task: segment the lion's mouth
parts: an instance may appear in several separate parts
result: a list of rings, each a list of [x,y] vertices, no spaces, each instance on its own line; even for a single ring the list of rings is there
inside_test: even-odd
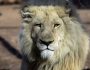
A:
[[[47,50],[52,51],[53,51],[55,50],[47,48],[42,50],[41,51]]]
[[[41,52],[45,50],[51,51],[55,51],[54,50],[53,46],[49,45],[50,46],[47,46],[43,44],[37,43],[37,47]]]

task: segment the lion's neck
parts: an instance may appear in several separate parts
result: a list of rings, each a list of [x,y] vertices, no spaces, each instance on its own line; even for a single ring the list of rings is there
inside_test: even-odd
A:
[[[42,62],[44,63],[40,62],[33,62],[35,63],[31,63],[29,66],[29,68],[30,70],[60,70],[60,68],[58,69],[58,67],[59,65],[60,67],[59,62],[52,63],[48,62]]]
[[[79,66],[77,66],[79,65],[75,63],[79,63],[78,62],[74,60],[73,62],[73,59],[71,59],[65,58],[67,59],[63,59],[59,61],[59,60],[53,63],[54,62],[42,62],[44,63],[40,62],[36,62],[35,64],[35,62],[32,64],[31,65],[32,69],[31,67],[30,70],[81,70]]]

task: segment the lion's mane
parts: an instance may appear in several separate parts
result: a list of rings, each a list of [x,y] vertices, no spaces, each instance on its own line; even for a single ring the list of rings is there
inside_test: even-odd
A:
[[[33,48],[36,46],[31,37],[31,35],[30,37],[32,31],[29,30],[32,28],[32,24],[30,27],[28,23],[22,23],[22,27],[20,33],[20,37],[21,49],[23,56],[24,60],[22,61],[24,61],[28,64],[26,64],[29,68],[26,69],[25,67],[25,70],[29,70],[30,67],[31,69],[32,70],[81,70],[84,66],[88,51],[89,45],[89,38],[88,36],[82,28],[80,22],[76,19],[77,18],[72,16],[70,17],[64,17],[63,20],[65,24],[65,36],[62,44],[63,48],[62,46],[60,49],[59,48],[57,52],[55,52],[55,58],[54,56],[53,60],[49,61],[50,60],[42,60],[37,57],[41,55],[37,54],[37,55],[34,53],[38,53],[37,48]],[[23,63],[22,65],[24,66],[25,64]],[[23,67],[22,70],[24,70]],[[59,13],[58,14],[59,16]]]

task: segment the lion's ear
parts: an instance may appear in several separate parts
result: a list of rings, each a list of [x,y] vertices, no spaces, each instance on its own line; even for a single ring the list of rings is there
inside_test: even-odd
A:
[[[70,0],[66,0],[65,9],[66,7],[66,15],[67,13],[70,17],[74,17],[72,16],[76,15],[76,11],[75,10],[76,8],[75,7]]]
[[[21,15],[24,21],[26,22],[30,22],[31,21],[33,16],[33,12],[30,11],[28,5],[27,7],[26,5],[22,7],[21,11]]]

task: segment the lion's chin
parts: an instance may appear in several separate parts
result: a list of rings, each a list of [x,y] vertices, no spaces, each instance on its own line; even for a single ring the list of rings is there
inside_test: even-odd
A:
[[[42,51],[41,52],[41,58],[44,59],[48,59],[52,58],[52,57],[54,53],[55,52],[47,49]]]

